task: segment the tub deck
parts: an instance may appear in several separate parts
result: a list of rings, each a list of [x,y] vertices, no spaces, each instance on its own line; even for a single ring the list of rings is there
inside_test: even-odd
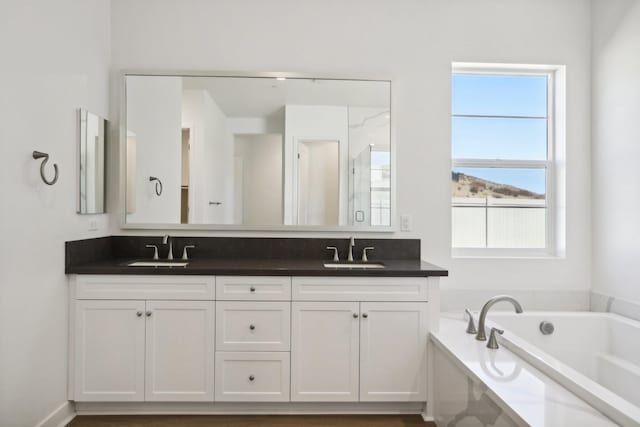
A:
[[[534,426],[538,427],[579,426],[607,427],[618,425],[602,413],[520,357],[504,347],[496,351],[487,349],[486,342],[476,341],[474,336],[465,333],[466,325],[462,315],[457,313],[452,315],[442,314],[439,332],[431,334],[430,343],[433,347],[433,351],[447,357],[453,364],[473,381],[481,385],[489,398],[498,405],[510,419],[511,425]],[[436,380],[434,395],[446,394],[447,381],[440,385]],[[439,408],[436,402],[435,417],[437,423]],[[462,406],[470,406],[471,402],[462,402]],[[446,405],[452,402],[445,402],[440,405]]]

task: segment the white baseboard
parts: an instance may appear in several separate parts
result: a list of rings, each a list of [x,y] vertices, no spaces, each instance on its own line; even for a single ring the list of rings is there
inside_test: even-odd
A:
[[[434,422],[435,420],[433,416],[428,415],[424,412],[423,412],[420,414],[422,418],[425,422]]]
[[[66,401],[51,413],[43,420],[39,423],[38,423],[36,427],[64,427],[75,418],[76,414],[75,408],[73,402]]]
[[[416,402],[412,403],[402,402],[393,403],[383,402],[337,403],[315,403],[289,402],[285,403],[235,402],[216,402],[188,403],[158,402],[76,402],[75,408],[78,415],[174,415],[182,414],[203,415],[277,415],[294,414],[298,415],[315,414],[421,414],[424,410],[425,402]]]

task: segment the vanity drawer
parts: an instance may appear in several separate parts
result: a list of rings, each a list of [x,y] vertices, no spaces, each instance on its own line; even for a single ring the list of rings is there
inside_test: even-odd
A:
[[[136,300],[152,299],[157,300],[215,300],[215,276],[156,276],[134,275],[76,275],[72,282],[72,288],[76,299],[87,299],[96,300],[103,299]]]
[[[215,401],[289,401],[290,373],[290,352],[259,352],[255,353],[237,352],[217,352],[215,358]]]
[[[288,351],[290,347],[290,336],[291,302],[259,302],[217,301],[216,306],[216,349],[220,351]]]
[[[428,289],[427,278],[420,277],[298,277],[292,277],[292,300],[297,301],[428,301]]]
[[[216,298],[219,300],[260,300],[287,301],[291,301],[291,278],[287,276],[263,277],[265,276],[218,276],[216,279]]]

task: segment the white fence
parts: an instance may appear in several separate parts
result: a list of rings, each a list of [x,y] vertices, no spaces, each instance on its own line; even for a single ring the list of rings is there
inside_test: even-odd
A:
[[[528,199],[452,198],[452,242],[454,248],[544,248],[546,244],[546,222],[547,212],[545,200]]]

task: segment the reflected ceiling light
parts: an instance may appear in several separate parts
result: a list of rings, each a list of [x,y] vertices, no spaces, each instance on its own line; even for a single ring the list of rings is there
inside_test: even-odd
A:
[[[276,77],[276,80],[281,81],[285,81],[286,79],[286,77]]]
[[[390,119],[390,114],[386,114],[385,117],[386,119]]]

